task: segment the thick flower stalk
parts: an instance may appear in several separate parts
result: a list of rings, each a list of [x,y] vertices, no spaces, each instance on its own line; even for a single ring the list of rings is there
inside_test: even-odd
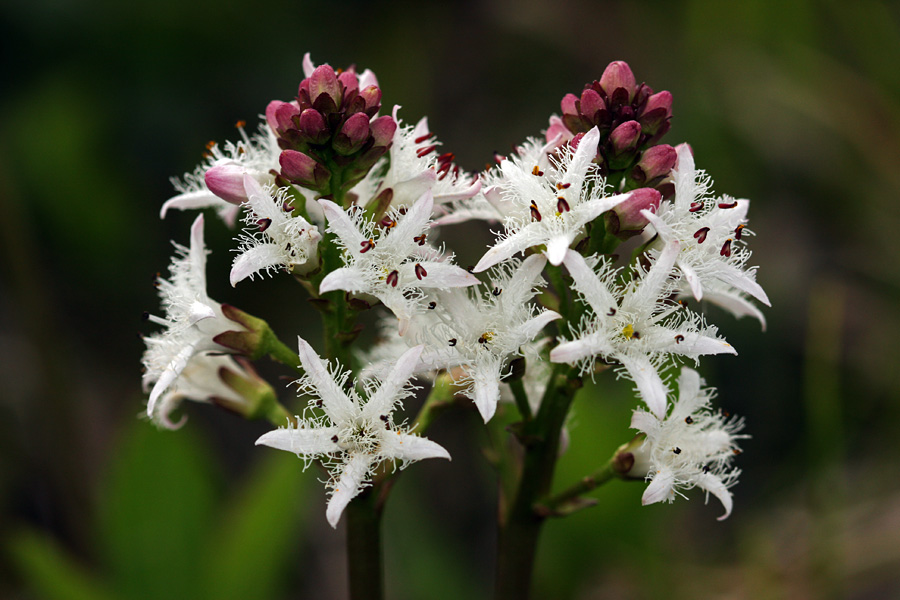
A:
[[[412,462],[428,458],[451,458],[446,450],[434,442],[410,433],[402,426],[394,423],[393,412],[413,391],[408,382],[422,350],[421,346],[412,348],[399,357],[393,369],[382,382],[368,381],[365,402],[356,390],[356,381],[347,389],[349,372],[341,372],[336,366],[333,372],[304,339],[299,338],[299,357],[306,375],[297,385],[311,397],[306,415],[316,415],[297,420],[297,425],[275,430],[260,437],[256,443],[291,452],[307,459],[318,458],[331,470],[332,478],[328,485],[331,495],[326,512],[327,521],[335,528],[347,504],[368,485],[376,468],[385,461],[399,461],[401,468]]]

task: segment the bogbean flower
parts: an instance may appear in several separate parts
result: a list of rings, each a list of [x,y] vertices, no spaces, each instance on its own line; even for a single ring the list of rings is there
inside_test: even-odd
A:
[[[605,184],[592,160],[596,153],[600,132],[595,128],[582,137],[575,151],[568,145],[559,149],[558,154],[550,158],[552,165],[548,171],[543,171],[537,164],[529,165],[516,158],[502,161],[500,167],[504,176],[498,190],[504,201],[514,203],[516,211],[504,221],[506,233],[498,243],[488,250],[475,267],[477,273],[531,247],[544,245],[549,262],[554,265],[561,264],[568,248],[586,225],[606,211],[630,197],[629,193],[611,196],[605,194]]]
[[[718,292],[708,299],[714,301],[723,300],[722,305],[739,316],[743,314],[758,314],[747,309],[748,303],[740,293],[748,294],[766,305],[770,305],[767,295],[755,278],[755,269],[744,269],[751,253],[746,249],[744,237],[750,234],[745,225],[749,201],[733,199],[729,197],[713,197],[709,190],[710,186],[709,178],[701,171],[696,171],[690,149],[685,143],[677,148],[678,163],[674,172],[675,194],[674,201],[662,203],[655,214],[648,214],[647,218],[659,235],[658,247],[675,240],[682,246],[675,263],[684,276],[686,286],[685,293],[689,292],[697,300],[703,299],[706,288]]]
[[[647,478],[650,482],[642,497],[642,503],[646,505],[663,501],[673,502],[676,495],[683,495],[680,491],[698,487],[718,497],[726,511],[718,520],[723,520],[731,514],[733,502],[729,488],[737,482],[740,471],[731,467],[732,458],[740,452],[736,441],[744,436],[736,435],[743,427],[743,420],[729,419],[721,412],[712,410],[710,402],[715,390],[702,387],[702,380],[697,371],[684,367],[678,380],[679,394],[667,414],[657,415],[638,409],[633,412],[631,427],[647,434],[643,444],[635,453],[636,465],[647,470]]]
[[[146,389],[151,387],[147,411],[148,416],[158,423],[166,426],[171,425],[164,411],[160,412],[157,405],[164,394],[179,378],[194,356],[214,352],[228,352],[227,348],[213,341],[216,336],[227,331],[240,329],[240,325],[224,317],[220,304],[210,299],[206,291],[206,253],[203,234],[203,214],[194,221],[191,231],[190,247],[186,248],[176,244],[176,255],[170,264],[170,279],[158,278],[158,288],[166,314],[165,318],[149,315],[149,320],[165,327],[165,331],[143,338],[147,346],[143,359],[145,370],[142,383]]]
[[[575,288],[593,312],[582,321],[580,333],[572,340],[561,343],[550,352],[551,362],[575,364],[581,362],[585,371],[589,370],[597,356],[620,363],[628,377],[634,381],[641,396],[653,414],[661,417],[665,415],[668,390],[659,373],[658,366],[672,354],[696,359],[701,355],[729,353],[737,354],[732,346],[716,335],[716,327],[705,325],[702,318],[681,305],[668,300],[674,289],[671,273],[680,248],[678,241],[672,241],[665,246],[648,271],[639,270],[638,276],[623,289],[615,284],[616,273],[605,260],[600,262],[597,271],[579,254],[570,250],[565,257],[565,265],[575,283]]]
[[[344,250],[343,257],[345,266],[329,273],[320,283],[319,293],[341,290],[356,294],[366,294],[379,299],[399,320],[400,335],[404,334],[421,299],[423,289],[440,289],[471,286],[478,283],[478,279],[463,269],[451,263],[452,255],[444,256],[426,244],[433,204],[432,193],[428,191],[407,210],[393,210],[379,223],[368,220],[359,208],[353,207],[350,214],[329,200],[319,200],[328,220],[328,231],[336,235]]]
[[[248,175],[263,185],[271,184],[275,179],[270,170],[278,168],[278,159],[281,151],[273,133],[263,125],[258,134],[251,138],[245,133],[243,123],[237,123],[242,139],[236,143],[226,142],[223,147],[211,142],[208,148],[206,163],[200,165],[191,173],[186,173],[181,181],[173,177],[172,182],[179,194],[166,201],[161,208],[160,217],[164,218],[169,209],[185,210],[213,207],[229,226],[234,226],[241,203],[247,200],[244,184],[244,176]]]
[[[421,357],[422,364],[432,369],[446,369],[456,376],[456,383],[467,387],[463,393],[474,401],[485,423],[494,416],[500,396],[500,383],[507,373],[510,360],[521,355],[520,348],[532,342],[549,322],[559,318],[559,314],[550,310],[538,310],[529,303],[542,282],[541,272],[547,261],[542,255],[531,255],[522,262],[512,261],[497,268],[487,291],[483,294],[460,289],[435,292],[430,306],[439,322],[429,330],[430,343]]]
[[[336,528],[344,507],[368,485],[375,469],[385,461],[401,461],[401,468],[412,462],[428,458],[450,458],[449,452],[435,442],[409,433],[403,426],[394,423],[392,413],[413,390],[408,381],[422,350],[421,346],[412,348],[399,357],[390,373],[380,383],[374,379],[366,384],[366,401],[356,392],[355,385],[347,387],[349,372],[330,371],[327,363],[323,362],[306,341],[299,338],[299,356],[306,376],[298,382],[300,388],[311,396],[309,413],[321,408],[322,416],[298,419],[298,424],[264,434],[255,443],[291,452],[310,460],[317,457],[331,470],[333,477],[328,484],[332,494],[325,513],[329,524]]]
[[[263,187],[254,179],[246,174],[244,182],[247,197],[245,219],[246,227],[241,238],[240,254],[235,258],[230,277],[233,286],[247,277],[253,278],[254,274],[279,268],[292,272],[305,272],[318,265],[318,246],[321,236],[317,228],[301,216],[292,214],[293,209],[285,188],[276,189],[272,186]]]

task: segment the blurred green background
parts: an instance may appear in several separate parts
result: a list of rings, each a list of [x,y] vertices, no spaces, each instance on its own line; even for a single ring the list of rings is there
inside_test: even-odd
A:
[[[253,122],[269,100],[294,96],[306,50],[316,62],[373,68],[381,82],[386,108],[397,102],[410,122],[423,116],[463,167],[475,170],[528,135],[538,135],[565,92],[578,92],[613,59],[628,60],[639,80],[676,97],[669,144],[688,140],[719,192],[752,199],[753,261],[773,303],[764,335],[757,323],[711,314],[741,356],[706,359],[701,370],[727,409],[746,417],[748,433],[733,517],[718,524],[719,508],[696,494],[673,505],[639,506],[643,485],[614,482],[596,492],[600,505],[546,526],[535,579],[538,598],[900,598],[900,370],[895,349],[900,333],[900,210],[900,6],[877,1],[603,2],[585,0],[416,3],[211,1],[13,0],[0,7],[0,496],[0,597],[29,599],[248,598],[341,598],[344,594],[343,535],[326,526],[320,475],[290,456],[252,446],[267,428],[200,405],[188,406],[189,424],[179,433],[158,432],[137,417],[144,403],[140,390],[141,312],[159,310],[152,277],[167,266],[173,239],[185,244],[192,213],[157,219],[159,205],[173,193],[167,178],[194,168],[208,140],[234,139],[237,119]],[[496,491],[477,444],[482,434],[473,415],[459,414],[437,424],[430,437],[450,448],[453,463],[418,465],[403,474],[386,513],[387,596],[397,599],[488,598],[491,589]],[[604,379],[576,399],[571,445],[557,476],[562,486],[595,468],[626,438],[631,407],[626,384]],[[286,339],[311,332],[309,308],[288,279],[229,288],[230,234],[218,221],[208,220],[210,295],[270,319]],[[449,234],[452,242],[481,232],[476,226]],[[461,252],[461,262],[476,259],[480,242]]]

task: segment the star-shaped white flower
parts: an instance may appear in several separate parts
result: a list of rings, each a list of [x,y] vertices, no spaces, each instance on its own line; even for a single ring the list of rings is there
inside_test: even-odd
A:
[[[726,511],[718,520],[723,520],[730,515],[733,503],[730,489],[737,481],[740,471],[731,467],[732,458],[740,452],[736,440],[745,436],[734,435],[744,426],[742,420],[728,419],[721,413],[713,410],[710,403],[714,390],[702,387],[702,380],[696,371],[684,367],[678,381],[679,395],[666,416],[658,416],[639,409],[633,412],[631,427],[645,433],[647,438],[635,454],[636,464],[641,463],[647,470],[647,478],[650,482],[642,497],[642,503],[646,505],[662,501],[672,502],[677,494],[682,495],[680,491],[698,487],[718,497]]]
[[[554,265],[561,264],[568,248],[587,224],[629,197],[629,193],[610,196],[604,194],[605,183],[593,161],[596,155],[600,137],[599,129],[594,128],[583,137],[574,153],[569,146],[562,147],[550,159],[552,167],[545,172],[536,164],[528,164],[516,157],[501,162],[502,179],[498,186],[503,200],[514,204],[517,210],[503,223],[507,234],[481,258],[474,270],[480,272],[530,247],[544,245],[549,262]]]
[[[446,369],[457,376],[457,384],[468,386],[463,393],[473,399],[485,423],[493,417],[500,397],[500,385],[511,359],[521,355],[520,348],[534,340],[542,331],[546,324],[561,317],[557,312],[537,309],[529,303],[541,281],[541,272],[547,261],[542,255],[532,255],[520,263],[513,261],[496,270],[491,286],[484,294],[468,293],[466,289],[434,293],[433,314],[441,321],[428,330],[429,342],[420,362],[430,369]]]
[[[693,297],[698,300],[703,299],[705,290],[712,288],[718,292],[722,292],[722,284],[750,295],[769,307],[770,303],[764,289],[756,282],[754,269],[743,268],[751,255],[745,244],[745,238],[749,233],[746,227],[746,216],[750,201],[725,196],[717,198],[711,195],[709,178],[703,173],[695,170],[693,156],[688,145],[682,144],[677,148],[678,162],[673,174],[676,191],[674,201],[662,202],[655,214],[642,212],[659,235],[661,245],[673,240],[680,242],[681,249],[675,264],[681,271]],[[732,310],[734,304],[725,299],[724,308]],[[719,295],[707,299],[716,301]],[[738,315],[748,313],[739,309]]]
[[[580,335],[576,339],[562,343],[550,352],[551,362],[574,364],[581,361],[587,369],[596,356],[619,362],[636,385],[641,397],[653,413],[661,417],[665,414],[667,389],[658,372],[659,362],[674,354],[696,359],[701,355],[728,353],[737,354],[736,350],[721,338],[716,337],[716,328],[704,325],[702,319],[685,307],[667,300],[676,285],[671,278],[674,263],[679,250],[679,242],[669,242],[655,259],[651,268],[622,290],[614,283],[616,273],[607,262],[602,262],[598,273],[576,252],[568,250],[564,262],[574,281],[576,289],[594,313],[583,321]]]
[[[286,188],[276,189],[272,186],[263,187],[251,176],[245,175],[244,184],[248,199],[244,205],[247,209],[244,219],[247,226],[241,239],[241,252],[235,259],[230,276],[232,285],[261,271],[269,271],[279,268],[289,271],[301,271],[318,262],[318,244],[322,237],[316,227],[300,216],[292,216]]]
[[[183,181],[173,177],[172,182],[179,194],[166,201],[161,208],[160,217],[164,218],[169,209],[185,210],[212,207],[229,226],[233,226],[236,220],[240,204],[246,199],[243,195],[243,175],[248,174],[264,185],[270,184],[275,180],[270,170],[280,170],[278,159],[281,151],[273,132],[263,124],[253,138],[248,137],[242,127],[238,128],[243,139],[237,143],[227,142],[222,147],[217,144],[210,145],[206,163],[197,166],[193,172],[184,174]],[[212,177],[213,192],[207,182],[208,177]]]
[[[214,342],[213,338],[226,331],[240,329],[239,325],[223,316],[220,304],[210,299],[206,292],[206,282],[205,269],[207,252],[204,245],[203,228],[204,221],[201,213],[193,223],[189,249],[176,244],[177,253],[170,264],[170,279],[158,279],[158,288],[166,314],[164,318],[150,315],[149,320],[165,327],[165,331],[143,338],[148,347],[143,358],[145,369],[143,383],[146,388],[152,384],[147,410],[148,417],[164,424],[158,417],[157,403],[165,392],[180,376],[194,356],[212,351],[221,352],[228,350]]]
[[[255,443],[295,453],[309,460],[318,456],[333,473],[333,478],[328,485],[332,491],[326,513],[327,521],[335,528],[348,503],[366,487],[374,470],[384,461],[400,461],[402,467],[412,462],[428,458],[450,458],[449,452],[433,441],[412,434],[393,422],[393,409],[413,392],[408,383],[422,350],[421,346],[414,347],[398,358],[392,370],[379,385],[377,381],[366,383],[367,401],[363,400],[353,387],[345,387],[349,373],[329,372],[328,366],[301,337],[299,341],[299,356],[306,375],[300,382],[300,387],[312,396],[310,411],[320,408],[324,414],[317,418],[300,419],[296,427],[290,426],[264,434]]]
[[[343,247],[345,266],[329,273],[320,284],[320,293],[337,290],[360,294],[368,294],[379,299],[399,319],[400,335],[404,334],[422,296],[422,289],[442,289],[471,286],[478,283],[478,279],[463,269],[451,263],[452,255],[443,257],[426,243],[433,202],[431,192],[426,192],[420,199],[405,211],[391,211],[382,223],[377,224],[365,218],[362,210],[354,207],[352,216],[331,201],[319,200],[328,220],[328,231],[334,233]]]

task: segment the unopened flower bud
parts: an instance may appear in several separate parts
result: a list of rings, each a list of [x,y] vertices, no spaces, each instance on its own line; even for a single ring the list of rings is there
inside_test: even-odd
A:
[[[315,69],[309,79],[309,95],[311,104],[317,109],[326,114],[333,112],[341,105],[342,99],[342,87],[338,80],[333,68],[328,65],[321,65]]]
[[[636,88],[636,81],[633,73],[628,64],[623,61],[614,61],[607,66],[600,80],[600,85],[609,98],[617,100],[619,99],[614,97],[617,89],[625,89],[625,97],[622,103],[627,103],[631,101]]]
[[[570,93],[565,95],[561,101],[562,117],[563,122],[568,129],[574,133],[587,131],[588,127],[586,127],[587,123],[580,114],[578,107],[579,101],[578,97]]]
[[[334,139],[332,145],[335,151],[342,155],[346,156],[352,154],[360,149],[368,139],[370,133],[369,122],[369,118],[363,113],[355,113],[347,119]]]
[[[582,92],[580,103],[581,114],[593,125],[602,125],[598,122],[601,118],[605,123],[604,113],[608,114],[606,105],[599,93],[592,89],[588,88]]]
[[[358,91],[359,87],[358,79],[355,73],[351,70],[347,70],[342,72],[337,78],[339,82],[343,87],[345,96]]]
[[[640,122],[645,133],[652,135],[656,135],[664,125],[668,125],[668,121],[672,115],[672,96],[670,92],[666,91],[662,91],[649,97],[640,118]]]
[[[212,167],[205,174],[205,181],[208,189],[215,195],[224,200],[233,204],[240,205],[248,199],[244,188],[243,181],[246,170],[242,167],[236,164],[230,164],[226,163]]]
[[[276,133],[295,128],[292,117],[301,114],[296,102],[286,102],[275,100],[268,104],[265,114],[267,122],[271,129]]]
[[[266,418],[270,416],[277,404],[277,395],[271,386],[259,376],[249,361],[239,356],[234,359],[244,369],[239,372],[225,366],[220,367],[217,374],[220,381],[237,395],[229,398],[222,396],[215,396],[211,397],[212,402],[221,407],[249,419]]]
[[[661,193],[653,188],[638,188],[630,193],[629,198],[620,203],[607,213],[606,221],[607,225],[607,231],[622,238],[628,238],[640,232],[647,225],[648,221],[641,213],[642,210],[649,210],[655,212],[661,202]]]
[[[306,108],[300,115],[298,121],[298,126],[299,130],[311,143],[320,144],[327,142],[331,135],[324,118],[320,112],[312,108]]]
[[[279,159],[283,175],[293,182],[305,187],[322,191],[330,178],[329,170],[306,154],[293,150],[288,149],[281,152]]]
[[[382,93],[379,87],[374,84],[360,90],[359,97],[365,101],[365,112],[370,118],[380,110]]]
[[[394,135],[397,128],[397,122],[390,116],[386,115],[373,120],[369,125],[370,131],[373,137],[375,147],[388,147],[393,140]]]
[[[634,149],[639,141],[641,133],[641,127],[638,122],[632,120],[621,124],[612,131],[609,138],[613,150],[616,155],[619,155]]]
[[[674,148],[668,145],[662,144],[650,148],[643,153],[640,160],[636,166],[632,176],[637,182],[642,183],[668,175],[674,166],[677,159],[677,154]]]

